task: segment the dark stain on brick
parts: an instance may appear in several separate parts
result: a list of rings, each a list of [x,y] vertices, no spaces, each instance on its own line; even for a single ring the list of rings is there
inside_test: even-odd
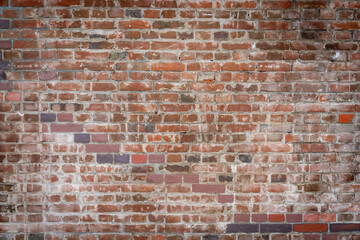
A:
[[[174,21],[155,21],[153,24],[153,28],[160,29],[171,28],[175,29],[173,28],[180,28],[184,27],[184,22]]]
[[[109,58],[114,60],[121,59],[125,59],[127,56],[127,52],[112,52],[109,54]]]
[[[2,71],[0,71],[0,80],[7,80],[6,73]]]
[[[250,155],[244,154],[240,154],[239,156],[239,160],[244,163],[251,163],[252,161],[252,156]]]
[[[179,38],[182,40],[189,39],[193,39],[194,37],[194,33],[192,32],[182,32],[180,33],[179,34]]]
[[[38,233],[34,234],[30,234],[29,236],[29,240],[44,240],[45,238],[44,234],[42,233]]]
[[[350,85],[350,91],[353,92],[360,92],[360,84],[352,84],[354,85]]]
[[[101,46],[102,42],[91,42],[90,45],[90,49],[99,49]]]
[[[202,160],[204,162],[217,162],[217,157],[215,156],[204,156]]]
[[[141,10],[126,10],[126,13],[125,14],[127,17],[140,18],[142,17]]]
[[[315,39],[317,35],[315,31],[301,31],[300,34],[301,38],[304,39]]]
[[[140,194],[135,194],[137,195],[132,196],[133,200],[137,202],[141,202],[149,200],[148,199],[148,198]]]
[[[197,97],[192,94],[181,94],[181,98],[180,96],[181,101],[187,103],[191,103],[195,102],[196,98]]]
[[[134,173],[141,173],[154,172],[154,168],[151,166],[133,166],[131,172]]]
[[[106,36],[105,35],[97,34],[92,34],[88,37],[90,37],[90,39],[102,38],[106,38]]]
[[[81,111],[83,107],[83,105],[82,104],[74,103],[73,105],[74,111]]]
[[[15,212],[16,210],[15,205],[6,205],[6,210],[11,213]]]
[[[145,127],[145,132],[154,132],[155,128],[155,125],[153,124],[146,124]]]
[[[139,125],[135,123],[130,123],[128,124],[129,132],[136,132],[136,127]]]
[[[313,183],[315,184],[305,184],[304,189],[305,192],[317,192],[321,190],[321,184]]]
[[[200,155],[186,155],[185,157],[185,161],[187,162],[191,162],[195,163],[193,162],[197,163],[200,162]]]
[[[217,235],[205,235],[204,237],[203,235],[203,240],[219,240],[219,236]]]
[[[280,174],[275,174],[271,175],[271,182],[286,182],[286,175]]]
[[[219,177],[219,181],[222,182],[232,182],[233,181],[233,177],[232,176],[220,175]]]
[[[190,171],[190,167],[189,166],[173,165],[168,165],[164,168],[168,171],[173,172],[188,172]]]
[[[229,39],[229,32],[222,31],[220,32],[215,32],[214,35],[214,39],[217,40],[224,40]]]

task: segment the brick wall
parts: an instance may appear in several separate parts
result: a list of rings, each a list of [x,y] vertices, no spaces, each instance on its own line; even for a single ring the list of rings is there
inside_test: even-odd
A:
[[[355,0],[41,0],[0,0],[0,153],[0,239],[33,240],[75,239],[80,240],[148,240],[307,239],[360,239],[360,160],[359,153],[360,131],[360,50],[360,2]]]

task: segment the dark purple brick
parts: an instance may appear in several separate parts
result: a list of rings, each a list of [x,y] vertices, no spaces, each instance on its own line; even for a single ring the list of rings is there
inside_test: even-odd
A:
[[[105,163],[113,163],[113,154],[97,154],[97,162],[102,164]]]
[[[219,240],[219,236],[217,235],[215,235],[211,234],[210,236],[210,234],[208,235],[203,236],[203,240]]]
[[[165,155],[161,154],[153,154],[155,155],[150,155],[149,158],[149,163],[164,163],[165,161]]]
[[[12,46],[11,41],[7,40],[2,40],[4,41],[0,41],[0,49],[11,49]]]
[[[129,163],[130,161],[130,155],[128,154],[115,154],[114,159],[114,163]]]
[[[11,88],[11,83],[9,82],[0,82],[0,90],[10,90]]]
[[[8,70],[10,66],[10,63],[6,61],[0,61],[0,69],[3,70]]]
[[[252,233],[259,232],[259,224],[228,224],[227,227],[226,232],[229,233]]]
[[[263,233],[284,233],[291,232],[292,230],[292,225],[290,224],[261,224],[260,227],[260,232]]]
[[[6,74],[5,72],[1,71],[0,72],[0,80],[6,80],[7,79]]]
[[[90,141],[90,134],[74,134],[74,142],[79,143],[89,143]]]
[[[360,231],[360,223],[341,223],[337,224],[330,224],[330,232],[339,232]]]
[[[56,120],[56,114],[50,113],[43,113],[45,114],[41,114],[41,122],[55,122]]]
[[[10,27],[10,20],[0,20],[0,29],[9,29]]]

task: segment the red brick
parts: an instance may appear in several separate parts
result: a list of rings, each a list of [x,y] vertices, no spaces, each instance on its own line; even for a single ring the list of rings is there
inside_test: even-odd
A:
[[[269,216],[268,217],[270,222],[284,222],[285,220],[285,216],[282,214],[269,214]]]
[[[80,6],[81,4],[80,0],[46,0],[46,6],[49,7],[63,7],[76,6]]]
[[[293,226],[293,230],[296,232],[324,232],[328,231],[328,226],[327,224],[323,224],[317,223],[319,224],[313,223],[315,224],[294,224]]]
[[[339,123],[350,123],[353,119],[354,115],[352,114],[340,114],[339,117]]]
[[[151,27],[151,26],[150,22],[141,20],[129,20],[127,21],[123,20],[125,21],[119,21],[118,26],[121,29],[150,29]]]
[[[321,221],[324,222],[336,222],[336,213],[323,213],[325,214],[321,214]]]
[[[152,72],[153,71],[171,71],[180,72],[185,71],[185,65],[182,63],[155,63],[151,65]]]
[[[132,163],[138,164],[142,164],[147,162],[147,156],[145,155],[132,155],[131,158]]]
[[[14,7],[44,7],[44,0],[11,0],[11,6]],[[8,6],[6,5],[1,5],[4,6]]]
[[[22,96],[21,92],[10,92],[6,94],[5,97],[5,101],[21,101],[21,96]]]

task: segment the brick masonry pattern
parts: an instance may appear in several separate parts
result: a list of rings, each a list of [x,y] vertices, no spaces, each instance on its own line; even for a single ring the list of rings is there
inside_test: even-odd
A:
[[[0,240],[33,240],[67,239],[88,240],[143,240],[310,239],[329,240],[360,239],[360,100],[360,2],[354,0],[0,0]]]

